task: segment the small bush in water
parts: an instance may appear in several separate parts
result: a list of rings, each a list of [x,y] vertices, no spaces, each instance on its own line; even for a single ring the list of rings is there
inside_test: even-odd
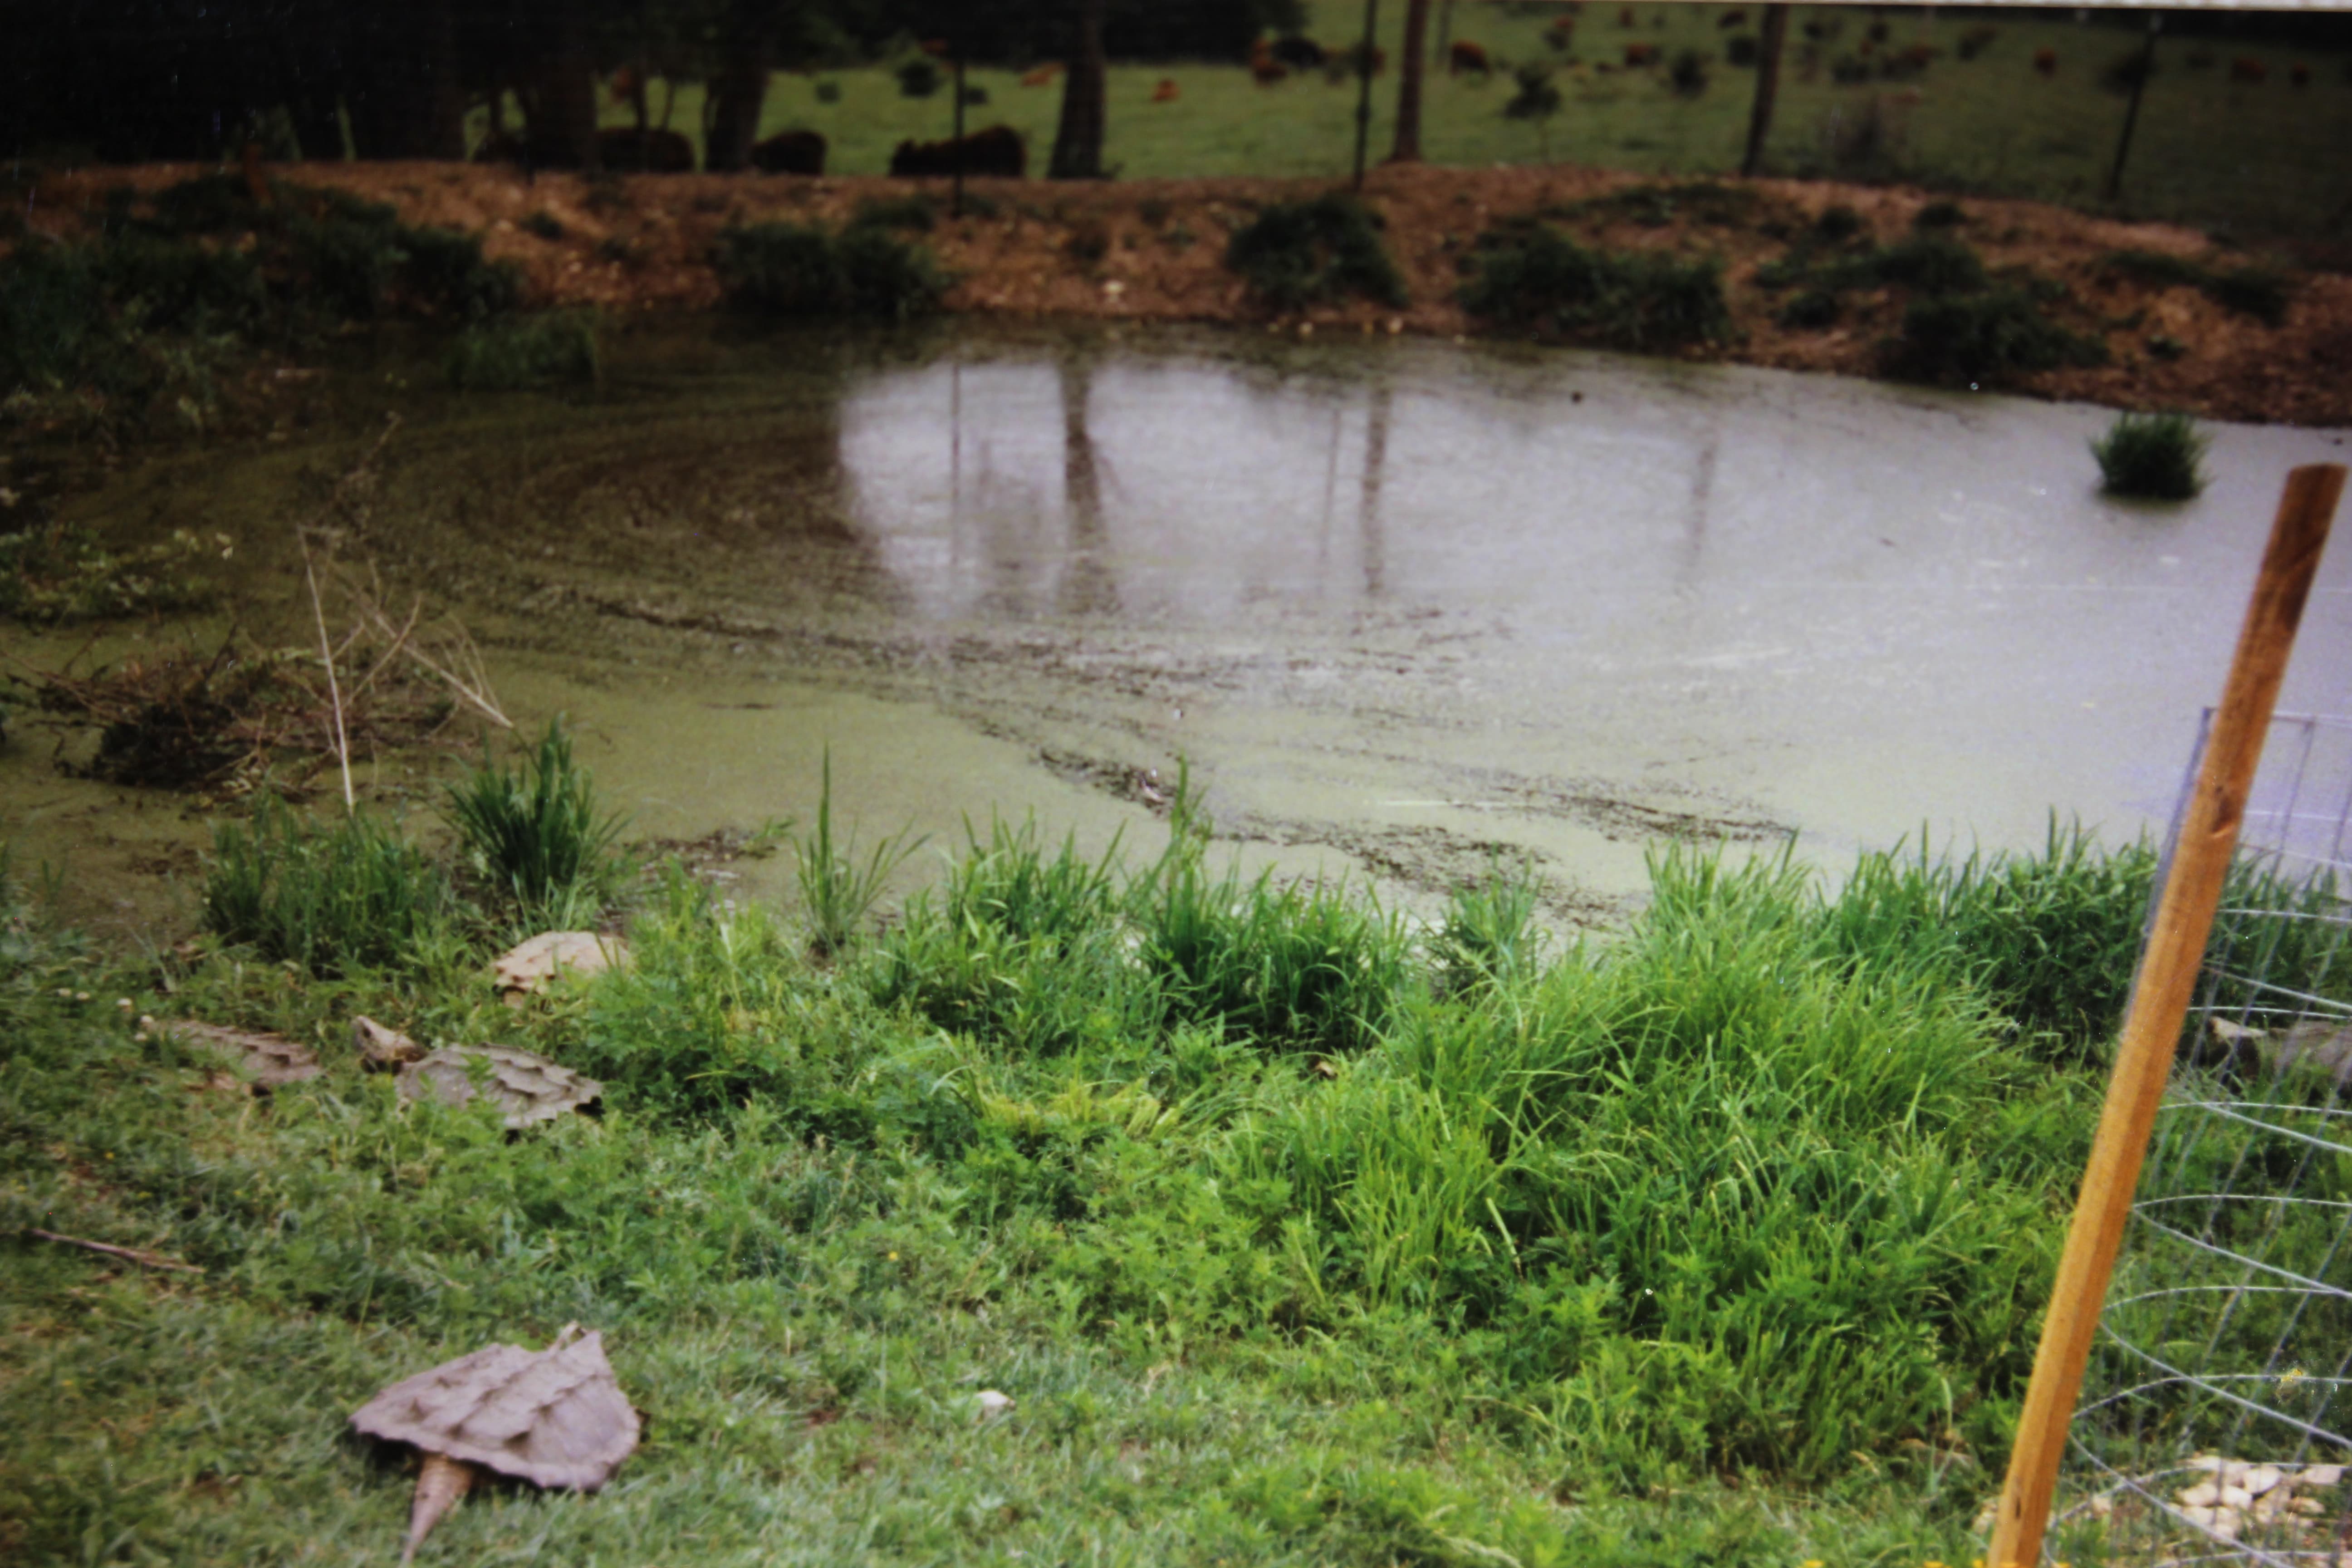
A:
[[[462,389],[507,390],[557,384],[587,384],[598,380],[600,359],[593,319],[583,313],[567,312],[494,320],[467,330],[452,343],[445,363],[450,384]]]
[[[2208,444],[2187,415],[2179,413],[2138,414],[2121,414],[2106,433],[2089,444],[2102,473],[2104,491],[2120,497],[2175,500],[2194,498],[2205,486],[2200,462]]]
[[[1310,202],[1276,205],[1265,208],[1251,224],[1235,232],[1228,247],[1226,262],[1267,306],[1286,310],[1356,293],[1383,304],[1401,307],[1407,300],[1403,284],[1381,242],[1372,213],[1348,195],[1328,195]]]

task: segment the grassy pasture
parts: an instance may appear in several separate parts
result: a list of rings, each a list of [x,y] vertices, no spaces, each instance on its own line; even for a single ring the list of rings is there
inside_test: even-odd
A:
[[[1870,15],[1845,7],[1796,9],[1769,160],[1774,172],[1905,179],[1991,194],[2100,206],[2126,104],[2100,78],[2140,46],[2133,28],[2034,20],[1958,7],[1895,17],[1873,58],[1920,43],[1942,52],[1915,79],[1839,85],[1832,66],[1862,46]],[[1617,5],[1585,7],[1570,64],[1540,41],[1551,12],[1464,2],[1456,5],[1453,31],[1509,63],[1560,63],[1564,105],[1547,126],[1504,119],[1507,72],[1488,82],[1433,73],[1424,110],[1423,152],[1433,163],[1475,165],[1550,159],[1654,173],[1729,173],[1741,154],[1754,73],[1726,63],[1722,5],[1642,5],[1632,30],[1619,26]],[[2260,45],[2168,37],[2160,42],[2119,205],[2130,216],[2288,233],[2343,233],[2352,223],[2352,81],[2346,58]],[[1238,63],[1112,67],[1106,160],[1123,178],[1344,174],[1353,145],[1355,87],[1310,73],[1261,88]],[[829,173],[882,174],[897,141],[948,134],[950,98],[905,99],[885,66],[773,79],[761,129],[815,128],[830,139]],[[1061,88],[1023,88],[1013,71],[974,69],[969,79],[991,101],[967,110],[971,126],[1006,122],[1028,136],[1034,174],[1050,149]],[[1613,70],[1629,41],[1656,45],[1664,62],[1688,48],[1706,56],[1707,87],[1693,97],[1672,91],[1664,67]],[[1353,37],[1361,11],[1326,0],[1310,7],[1310,34],[1329,45]],[[1835,150],[1875,100],[1888,135],[1881,154]],[[1372,157],[1384,156],[1393,127],[1394,70],[1375,83]],[[698,141],[702,91],[692,83],[678,89],[670,123]],[[1961,36],[1985,26],[1997,35],[1972,60],[1958,57]],[[2232,81],[2230,62],[2243,57],[2267,68],[2264,82]],[[1399,49],[1402,5],[1381,8],[1385,47]],[[1833,39],[1811,46],[1801,31],[1811,22],[1842,29]],[[1163,77],[1180,88],[1175,103],[1150,101]],[[2053,74],[2038,74],[2033,57],[2046,47],[2057,56]],[[625,107],[607,106],[607,124],[632,123]],[[838,84],[838,101],[819,101],[819,82]],[[2298,61],[2310,69],[2307,87],[2289,82]]]

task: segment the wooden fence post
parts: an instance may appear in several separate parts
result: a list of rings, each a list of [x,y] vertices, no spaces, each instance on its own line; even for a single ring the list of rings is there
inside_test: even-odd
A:
[[[2294,469],[2287,481],[2163,890],[2126,1018],[2105,1101],[2057,1274],[1996,1518],[1989,1562],[1996,1568],[2036,1568],[2068,1429],[2155,1119],[2220,899],[2280,685],[2346,477],[2343,466],[2317,465]]]

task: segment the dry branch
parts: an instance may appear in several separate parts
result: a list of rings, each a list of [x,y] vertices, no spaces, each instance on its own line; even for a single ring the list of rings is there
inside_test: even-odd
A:
[[[126,1260],[145,1268],[162,1270],[186,1272],[201,1276],[206,1271],[203,1268],[164,1257],[150,1251],[67,1236],[29,1226],[25,1233],[37,1238]]]

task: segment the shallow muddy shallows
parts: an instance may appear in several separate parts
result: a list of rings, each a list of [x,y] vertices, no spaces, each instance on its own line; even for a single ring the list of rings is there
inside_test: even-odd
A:
[[[2038,844],[2053,809],[2127,837],[2168,808],[2202,706],[2215,697],[2282,477],[2293,463],[2344,458],[2344,432],[2215,426],[2204,496],[2169,507],[2104,500],[2087,446],[2105,411],[1748,370],[1409,341],[1294,344],[1225,333],[966,331],[716,347],[696,329],[623,337],[593,396],[398,393],[406,415],[355,552],[464,617],[482,643],[511,713],[568,711],[606,794],[646,836],[681,839],[812,813],[822,750],[832,747],[837,798],[876,835],[909,824],[948,846],[992,807],[1148,853],[1182,759],[1221,833],[1286,865],[1354,868],[1413,895],[1532,856],[1560,916],[1604,919],[1640,884],[1643,846],[1662,837],[1798,844],[1825,862],[1926,829],[1937,843]],[[291,605],[286,535],[306,489],[362,446],[340,437],[158,458],[79,500],[76,514],[125,539],[178,526],[234,534],[247,619]],[[190,828],[152,802],[135,831],[116,793],[58,777],[45,741],[18,739],[0,759],[7,821],[23,854],[73,857],[99,873]],[[2352,548],[2338,547],[2311,605],[2283,709],[2352,708]],[[423,768],[382,765],[373,784],[425,796]],[[756,892],[782,887],[773,861],[740,868]]]

